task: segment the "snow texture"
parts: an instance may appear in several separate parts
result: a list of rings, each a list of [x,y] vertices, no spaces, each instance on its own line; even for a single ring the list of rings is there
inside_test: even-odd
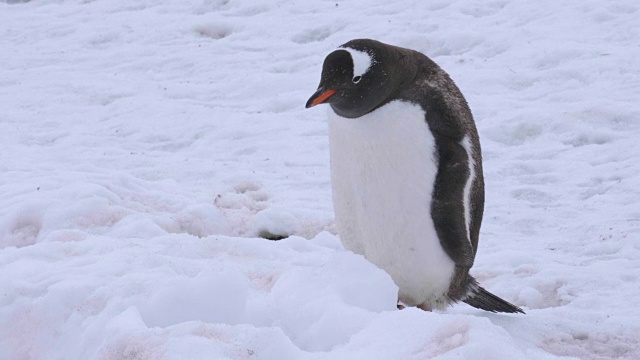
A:
[[[0,2],[0,308],[0,359],[568,359],[640,359],[640,133],[640,4],[635,0],[435,1],[151,0],[4,0]],[[439,63],[459,85],[475,115],[483,149],[487,199],[479,249],[472,274],[489,290],[527,310],[527,315],[494,315],[460,304],[441,312],[396,309],[397,289],[388,275],[358,256],[344,250],[335,232],[330,192],[326,114],[323,109],[304,110],[305,101],[315,90],[325,55],[350,39],[366,37],[421,51]]]

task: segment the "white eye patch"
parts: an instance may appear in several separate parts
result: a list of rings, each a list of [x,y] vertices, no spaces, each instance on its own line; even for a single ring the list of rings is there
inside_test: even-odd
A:
[[[373,63],[373,59],[370,54],[366,52],[353,49],[346,47],[340,49],[345,50],[350,54],[354,64],[353,74],[354,78],[358,77],[362,77],[369,69]]]

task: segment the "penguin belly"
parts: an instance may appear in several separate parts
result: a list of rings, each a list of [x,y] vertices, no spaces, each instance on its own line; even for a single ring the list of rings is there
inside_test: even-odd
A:
[[[431,216],[431,202],[438,166],[438,162],[434,138],[425,119],[425,114],[420,106],[396,100],[389,103],[364,116],[354,119],[340,117],[329,109],[329,130],[332,194],[337,227],[341,241],[346,249],[359,254],[389,274],[399,288],[399,299],[407,305],[414,306],[424,305],[428,308],[442,308],[447,305],[447,292],[454,273],[455,264],[441,246]]]

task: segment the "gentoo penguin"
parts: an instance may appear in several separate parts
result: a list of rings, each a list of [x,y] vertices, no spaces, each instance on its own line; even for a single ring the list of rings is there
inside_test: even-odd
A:
[[[346,249],[362,255],[390,275],[399,289],[399,304],[418,307],[424,310],[442,309],[461,300],[474,307],[493,312],[524,313],[521,309],[483,289],[469,273],[475,259],[484,204],[484,185],[480,144],[472,115],[466,101],[458,88],[446,73],[428,57],[416,51],[398,47],[367,39],[358,39],[347,42],[328,55],[324,61],[319,87],[306,104],[307,108],[325,103],[329,104],[329,131],[332,193],[338,233]]]

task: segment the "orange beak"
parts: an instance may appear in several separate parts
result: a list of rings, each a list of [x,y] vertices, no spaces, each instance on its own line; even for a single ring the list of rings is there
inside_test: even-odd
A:
[[[324,103],[325,101],[335,94],[337,90],[329,90],[323,91],[325,90],[321,87],[311,96],[307,102],[305,107],[308,108]]]

